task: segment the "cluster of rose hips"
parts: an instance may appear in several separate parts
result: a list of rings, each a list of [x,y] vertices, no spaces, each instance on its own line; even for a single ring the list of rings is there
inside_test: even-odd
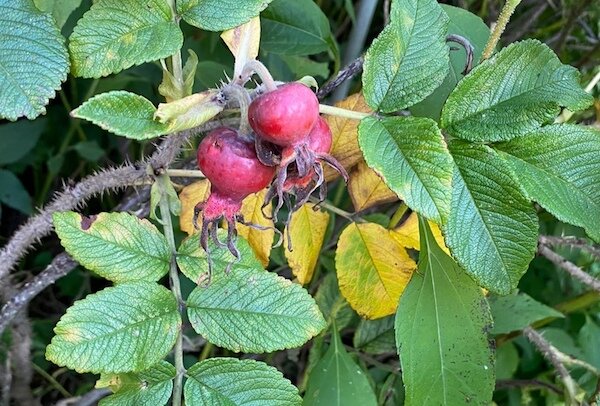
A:
[[[282,85],[275,90],[260,95],[251,102],[248,111],[248,120],[253,134],[240,134],[238,130],[224,127],[213,130],[201,141],[197,153],[199,167],[211,184],[211,191],[207,200],[196,205],[195,220],[196,225],[201,214],[201,225],[200,244],[207,253],[209,234],[217,245],[225,245],[238,260],[240,256],[235,244],[237,222],[260,229],[258,225],[246,223],[240,213],[242,202],[246,197],[270,186],[264,202],[263,209],[277,197],[278,201],[273,210],[272,218],[276,219],[280,209],[285,202],[289,210],[286,228],[291,218],[291,214],[307,202],[313,192],[320,188],[320,202],[325,199],[327,191],[321,161],[331,165],[347,180],[346,170],[329,154],[332,143],[332,134],[326,121],[319,116],[319,100],[308,86],[295,82]],[[228,233],[226,244],[221,243],[217,237],[218,224],[224,219],[227,223]]]

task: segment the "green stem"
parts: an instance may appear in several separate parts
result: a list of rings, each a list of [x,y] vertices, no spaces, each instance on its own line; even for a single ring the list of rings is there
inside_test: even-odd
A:
[[[183,87],[183,66],[181,54],[181,50],[180,49],[171,56],[172,73],[177,82],[177,84]],[[176,0],[167,0],[170,7],[172,11],[172,19],[178,26],[180,18],[177,13]]]
[[[197,170],[172,169],[167,169],[167,173],[169,177],[173,177],[194,178],[205,178],[205,176],[201,171]]]
[[[390,220],[388,227],[388,229],[393,229],[397,226],[404,215],[407,211],[408,207],[404,202],[400,204],[400,205]]]
[[[510,19],[516,8],[522,0],[507,0],[504,6],[494,29],[487,43],[481,58],[481,62],[491,57],[499,41],[501,36],[505,29]]]
[[[370,113],[366,113],[344,109],[342,108],[327,105],[319,104],[319,111],[323,114],[336,116],[350,119],[361,120],[372,115]]]
[[[51,375],[43,369],[33,362],[33,369],[44,378],[58,391],[66,398],[71,398],[73,395],[68,391]]]
[[[169,204],[168,195],[166,191],[165,183],[170,182],[170,178],[165,174],[156,179],[161,189],[160,210],[164,233],[172,253],[169,274],[171,290],[176,299],[181,313],[183,302],[176,260],[175,257],[177,251],[176,246]],[[181,406],[182,390],[183,377],[186,371],[183,362],[183,334],[180,329],[177,338],[174,351],[175,365],[177,373],[174,381],[172,403],[173,406]]]
[[[203,348],[198,361],[201,362],[207,359],[210,355],[213,349],[213,345],[209,342],[207,341]]]
[[[268,91],[273,91],[277,89],[277,86],[271,74],[264,64],[257,60],[251,60],[246,63],[239,78],[236,78],[236,82],[242,86],[249,80],[254,73],[258,75]]]

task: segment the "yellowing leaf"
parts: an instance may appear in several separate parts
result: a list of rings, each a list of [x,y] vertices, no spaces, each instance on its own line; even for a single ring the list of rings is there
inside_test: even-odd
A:
[[[238,224],[237,227],[238,234],[246,239],[253,250],[256,256],[265,267],[269,264],[269,258],[274,239],[275,232],[273,229],[263,230],[259,230]],[[266,189],[261,192],[248,196],[243,202],[241,212],[245,221],[265,227],[274,227],[273,221],[265,218],[261,210],[266,192]],[[270,204],[265,210],[265,213],[270,214],[272,208]]]
[[[224,101],[219,91],[215,90],[210,90],[205,92],[193,94],[184,98],[167,103],[160,103],[154,115],[154,119],[163,124],[167,124],[169,132],[181,131],[199,126],[208,121],[221,112],[225,105]]]
[[[378,224],[370,223],[350,223],[342,233],[339,239],[336,254],[336,267],[340,290],[342,294],[354,309],[365,318],[372,319],[380,318],[394,313],[400,297],[416,268],[416,264],[397,240],[391,236],[391,232]]]
[[[331,155],[333,156],[348,170],[350,169],[362,160],[362,153],[358,144],[358,130],[359,120],[327,115],[325,118],[332,132],[333,139],[331,151]],[[363,97],[362,93],[357,93],[335,104],[336,107],[362,112],[371,112]],[[340,175],[328,166],[325,170],[326,179],[329,181]]]
[[[360,211],[379,204],[396,201],[398,197],[394,192],[390,190],[377,173],[367,166],[365,162],[361,161],[349,174],[348,190],[356,211]]]
[[[405,222],[393,230],[391,232],[392,237],[398,241],[403,247],[419,250],[420,246],[418,215],[416,213],[412,213]],[[433,222],[429,221],[429,225],[433,235],[437,243],[444,252],[450,255],[450,251],[445,245],[443,236],[438,225]]]
[[[293,250],[289,251],[287,246],[288,242],[287,235],[287,229],[284,238],[286,246],[285,253],[288,263],[294,274],[302,285],[309,283],[312,279],[317,262],[323,243],[330,216],[327,212],[317,211],[313,210],[314,204],[305,204],[297,211],[292,216],[289,228]]]
[[[210,182],[206,179],[204,179],[186,186],[181,192],[179,196],[181,203],[180,225],[180,229],[190,235],[196,232],[193,222],[194,208],[196,204],[207,199],[210,192]]]
[[[260,21],[259,17],[257,16],[246,23],[232,29],[222,32],[221,37],[232,53],[235,58],[235,76],[241,74],[243,68],[248,61],[253,60],[258,56],[261,32]]]

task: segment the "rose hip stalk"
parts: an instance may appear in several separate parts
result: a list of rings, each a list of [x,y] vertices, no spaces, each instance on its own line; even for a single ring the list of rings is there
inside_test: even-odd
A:
[[[290,206],[289,199],[283,194],[292,192],[296,194],[296,203],[291,209],[292,213],[307,201],[311,193],[322,185],[321,196],[323,200],[326,192],[322,167],[320,161],[326,162],[339,172],[347,181],[347,174],[343,167],[328,153],[331,146],[331,133],[327,124],[319,115],[319,103],[314,93],[307,87],[299,83],[289,83],[256,98],[250,105],[248,115],[250,125],[257,135],[257,150],[262,161],[273,162],[272,152],[265,159],[261,140],[281,147],[281,157],[278,162],[277,175],[265,201],[265,205],[277,195],[278,203],[273,212],[274,218],[286,200]]]
[[[238,135],[237,131],[226,127],[221,127],[210,132],[201,142],[197,152],[198,163],[199,167],[211,184],[211,191],[207,201],[198,203],[195,209],[194,224],[196,225],[201,211],[202,219],[200,241],[202,248],[208,253],[208,239],[209,233],[218,246],[224,245],[217,239],[217,230],[219,222],[224,219],[228,224],[227,248],[239,261],[240,255],[235,244],[237,234],[235,222],[239,222],[246,225],[240,212],[243,199],[252,194],[258,192],[267,187],[274,177],[275,168],[264,165],[257,158],[253,143],[242,138]]]

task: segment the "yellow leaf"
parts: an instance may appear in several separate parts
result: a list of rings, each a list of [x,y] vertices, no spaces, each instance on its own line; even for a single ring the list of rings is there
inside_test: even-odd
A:
[[[196,204],[207,199],[210,192],[210,181],[204,179],[186,186],[180,193],[179,196],[181,202],[180,225],[180,229],[190,235],[196,232],[193,222],[194,208]]]
[[[336,116],[326,115],[325,118],[332,132],[333,141],[330,154],[339,161],[348,171],[363,159],[361,151],[358,144],[358,126],[360,121]],[[357,93],[335,104],[336,107],[367,113],[371,112],[361,93]],[[328,182],[340,175],[332,169],[326,166],[325,173]]]
[[[341,234],[336,252],[336,267],[340,290],[342,294],[354,309],[365,318],[372,319],[380,318],[394,313],[401,295],[416,268],[416,264],[397,240],[391,236],[391,232],[378,224],[370,223],[351,223]]]
[[[257,257],[266,268],[269,262],[269,258],[274,239],[275,232],[273,229],[263,230],[259,230],[238,224],[237,227],[238,234],[247,240]],[[248,196],[243,202],[241,212],[244,218],[245,222],[256,224],[265,227],[274,227],[273,221],[265,218],[261,210],[264,199],[266,193],[266,189],[261,192]],[[271,205],[264,209],[267,214],[271,214]]]
[[[373,206],[384,203],[392,202],[398,200],[398,196],[394,192],[390,190],[377,173],[367,166],[365,162],[361,160],[349,174],[348,190],[356,211],[361,211]]]
[[[221,34],[221,37],[232,53],[235,58],[235,72],[236,76],[240,74],[247,61],[256,59],[258,55],[261,31],[260,20],[258,16],[257,16],[246,23],[226,31]]]
[[[288,241],[287,236],[287,229],[284,239],[286,245],[285,256],[292,271],[302,285],[309,283],[313,276],[323,243],[330,216],[327,212],[317,211],[313,210],[314,204],[305,204],[297,211],[292,215],[289,228],[292,244],[293,251],[289,251],[287,245]]]
[[[199,93],[193,94],[178,100],[167,103],[160,103],[154,115],[154,119],[164,124],[168,124],[168,129],[170,132],[181,131],[196,127],[208,121],[221,112],[225,105],[224,101],[219,91],[214,89]]]
[[[416,213],[412,213],[407,219],[407,220],[391,232],[392,236],[404,247],[413,249],[420,250],[420,243],[419,232],[418,217]],[[446,247],[443,236],[439,227],[436,223],[429,221],[432,233],[438,244],[449,256],[450,254],[450,250]]]

